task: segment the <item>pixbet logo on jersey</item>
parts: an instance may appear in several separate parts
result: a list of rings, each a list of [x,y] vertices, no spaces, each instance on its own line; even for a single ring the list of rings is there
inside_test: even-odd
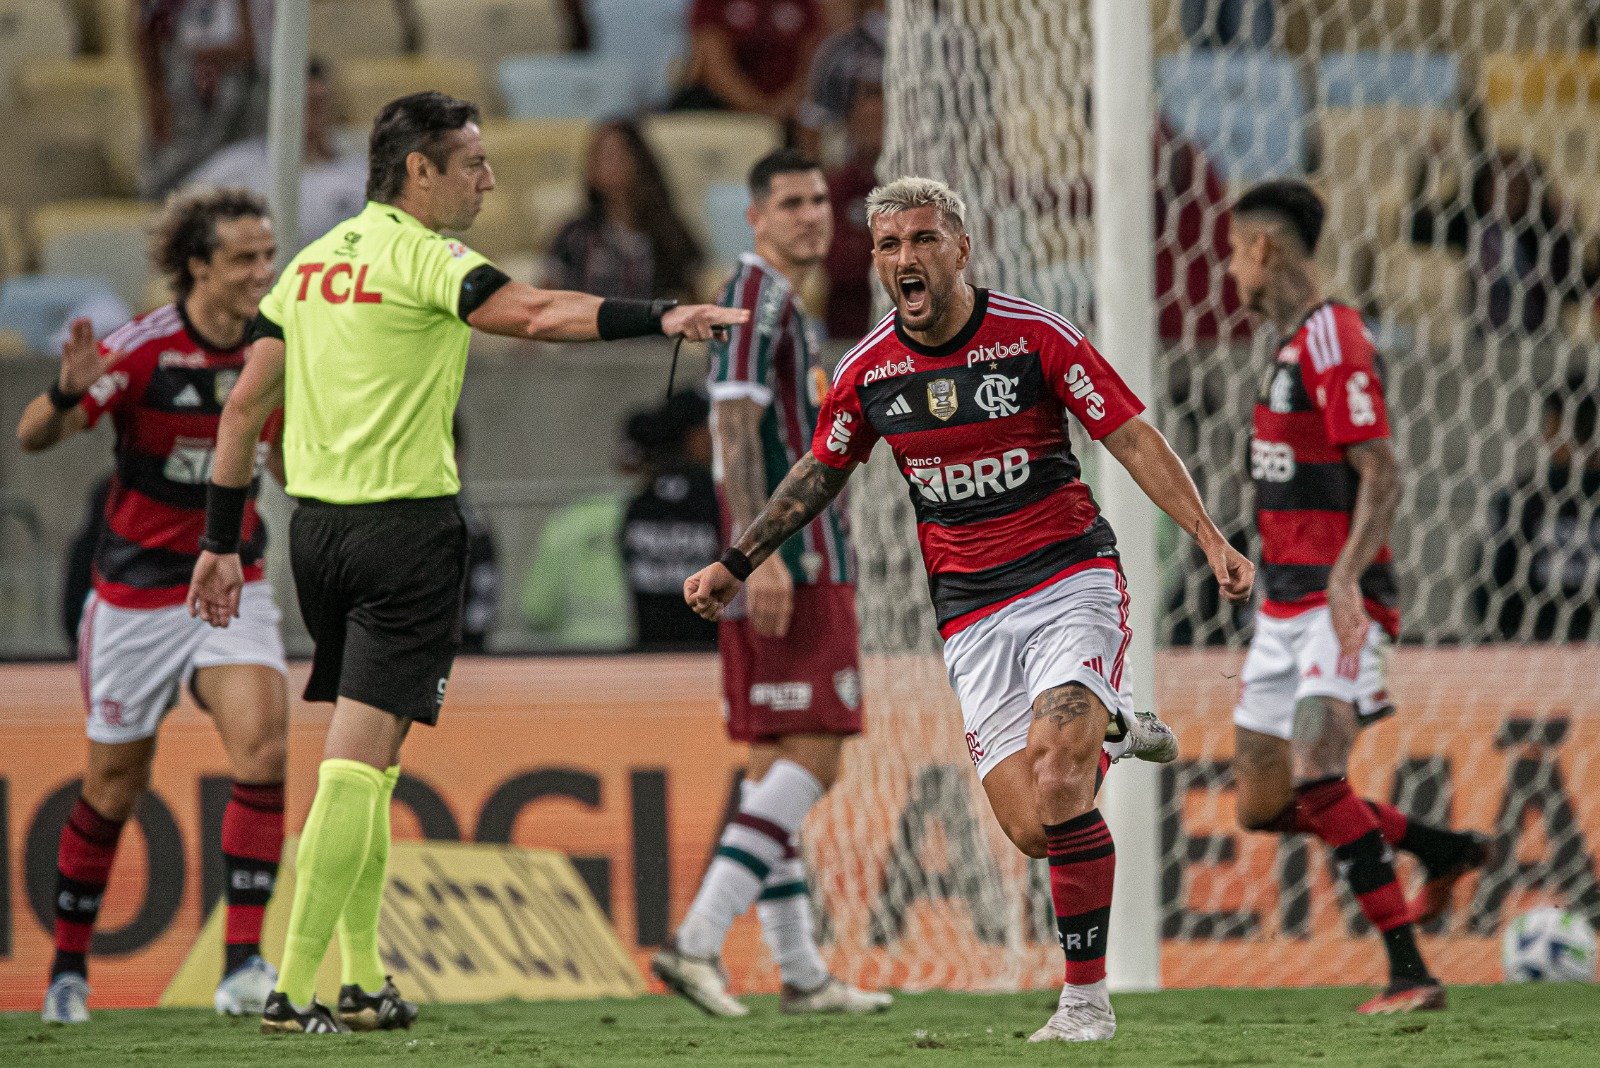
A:
[[[987,346],[979,346],[966,352],[966,365],[970,367],[978,363],[996,361],[1005,358],[1027,354],[1027,337],[1020,337],[1017,341],[1008,345],[1000,343]]]
[[[1099,420],[1105,416],[1104,400],[1101,394],[1097,392],[1094,383],[1085,368],[1080,364],[1072,364],[1065,376],[1065,382],[1071,395],[1086,404],[1086,412],[1091,419]]]
[[[908,357],[897,362],[883,364],[868,370],[863,377],[863,385],[867,385],[889,378],[911,373],[914,369],[914,362],[912,358]]]
[[[917,466],[908,471],[908,478],[928,501],[942,503],[1001,494],[1025,484],[1030,476],[1029,455],[1027,449],[1017,448],[1005,452],[999,457],[985,457],[970,463],[955,463],[939,466]]]

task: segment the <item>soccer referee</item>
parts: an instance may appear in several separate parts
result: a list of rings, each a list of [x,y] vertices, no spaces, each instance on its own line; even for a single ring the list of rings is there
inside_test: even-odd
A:
[[[380,110],[370,137],[368,205],[297,255],[260,306],[244,371],[222,414],[208,495],[206,534],[188,597],[191,612],[222,628],[238,614],[242,575],[238,552],[240,525],[262,424],[281,405],[287,492],[300,502],[291,526],[291,558],[302,615],[316,646],[306,700],[334,702],[315,798],[301,835],[293,903],[279,981],[263,1013],[262,1031],[298,1033],[409,1027],[418,1013],[385,976],[377,948],[378,917],[389,846],[389,804],[399,773],[398,754],[411,722],[435,724],[459,641],[466,544],[450,426],[462,385],[471,329],[552,342],[664,335],[704,342],[721,326],[743,323],[749,313],[717,306],[614,300],[517,284],[475,252],[439,232],[467,230],[495,182],[480,137],[477,106],[434,91],[398,98]],[[313,998],[315,976],[336,927],[344,961],[336,1013]]]

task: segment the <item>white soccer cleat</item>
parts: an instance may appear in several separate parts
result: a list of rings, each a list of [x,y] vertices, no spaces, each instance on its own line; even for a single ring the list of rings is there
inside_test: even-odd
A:
[[[87,1001],[90,991],[86,979],[82,976],[69,972],[64,972],[54,978],[47,988],[41,1015],[44,1022],[58,1024],[80,1024],[89,1022],[90,1014],[87,1008]]]
[[[246,962],[224,977],[214,993],[214,1007],[218,1014],[232,1016],[260,1016],[264,1011],[267,999],[276,984],[278,976],[276,968],[258,955],[252,955]]]
[[[655,954],[651,961],[651,971],[670,989],[686,998],[708,1015],[725,1018],[736,1018],[748,1015],[749,1009],[728,993],[726,979],[716,958],[697,958],[683,954],[672,944]]]
[[[1067,986],[1063,988],[1056,1011],[1045,1025],[1031,1036],[1029,1041],[1034,1043],[1051,1041],[1072,1042],[1107,1041],[1115,1035],[1116,1023],[1104,980],[1089,987]]]
[[[1150,762],[1162,764],[1175,760],[1179,752],[1177,739],[1172,729],[1151,712],[1138,712],[1131,719],[1124,717],[1126,747],[1113,758],[1113,762],[1129,756]]]
[[[894,999],[888,993],[867,991],[856,988],[831,975],[821,985],[810,991],[799,991],[785,985],[780,1000],[781,1011],[788,1014],[864,1014],[887,1011]]]

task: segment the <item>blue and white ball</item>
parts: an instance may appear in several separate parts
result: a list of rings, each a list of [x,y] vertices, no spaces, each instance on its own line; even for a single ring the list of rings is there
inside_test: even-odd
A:
[[[1506,980],[1513,982],[1549,981],[1594,981],[1596,973],[1596,933],[1585,917],[1558,907],[1546,906],[1533,909],[1518,916],[1505,928],[1502,941],[1503,966]]]

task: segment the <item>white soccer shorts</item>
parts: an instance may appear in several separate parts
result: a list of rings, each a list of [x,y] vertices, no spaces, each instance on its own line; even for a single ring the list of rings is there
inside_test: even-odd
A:
[[[1082,683],[1115,715],[1132,715],[1132,697],[1126,655],[1131,634],[1128,628],[1128,597],[1119,572],[1109,567],[1090,567],[1025,597],[955,634],[945,643],[944,656],[951,684],[960,702],[968,750],[981,778],[1004,759],[1026,747],[1034,700],[1045,691],[1071,683]]]
[[[79,669],[88,711],[87,734],[92,741],[117,745],[154,736],[164,716],[176,704],[181,688],[198,669],[221,665],[260,664],[288,674],[279,627],[280,617],[269,581],[246,582],[241,594],[240,614],[226,629],[217,629],[190,615],[186,605],[149,609],[126,609],[108,603],[92,592],[88,598],[79,631]]]
[[[1380,718],[1394,708],[1387,687],[1388,666],[1393,642],[1379,624],[1373,622],[1358,657],[1341,658],[1329,608],[1322,606],[1285,619],[1257,613],[1254,636],[1242,671],[1239,699],[1233,715],[1236,726],[1286,740],[1291,737],[1296,702],[1308,696],[1322,696],[1354,705],[1364,721]]]

